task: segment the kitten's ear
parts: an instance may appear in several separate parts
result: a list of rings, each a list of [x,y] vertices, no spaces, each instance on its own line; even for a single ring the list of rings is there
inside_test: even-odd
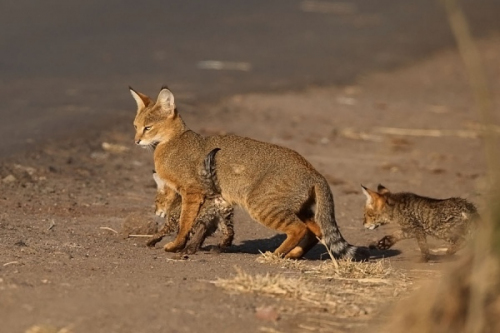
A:
[[[154,171],[153,173],[153,177],[157,185],[157,190],[163,193],[166,183],[160,178],[158,174]]]
[[[137,113],[139,112],[146,107],[151,103],[151,99],[147,96],[141,93],[137,92],[131,87],[129,85],[129,89],[132,96],[136,102],[137,104]]]
[[[363,194],[366,196],[367,202],[366,200],[366,205],[369,206],[373,205],[374,202],[379,198],[379,194],[361,185]]]
[[[385,187],[381,184],[379,184],[377,188],[378,193],[381,194],[386,194],[391,192]]]
[[[172,116],[175,115],[176,111],[175,107],[174,96],[170,90],[165,86],[163,87],[162,87],[160,92],[158,96],[156,104],[160,106],[163,113],[164,113],[168,116]]]

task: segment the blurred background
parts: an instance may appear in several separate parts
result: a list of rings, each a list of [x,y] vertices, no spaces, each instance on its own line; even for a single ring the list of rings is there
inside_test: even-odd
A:
[[[154,96],[162,84],[168,84],[182,103],[197,105],[237,93],[303,89],[307,87],[351,83],[370,72],[385,71],[410,64],[454,45],[445,14],[438,1],[430,0],[411,1],[383,0],[324,1],[304,0],[163,1],[159,0],[56,1],[0,0],[0,43],[1,47],[0,68],[1,102],[0,111],[0,157],[5,157],[41,140],[79,134],[87,128],[104,127],[118,115],[134,112],[135,107],[127,89],[129,85],[140,91]],[[476,37],[485,37],[500,30],[500,0],[464,0],[463,4]]]

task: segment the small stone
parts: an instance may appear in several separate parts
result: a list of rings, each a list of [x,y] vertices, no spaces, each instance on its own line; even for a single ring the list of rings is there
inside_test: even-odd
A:
[[[11,174],[7,176],[2,179],[2,182],[5,184],[9,184],[13,183],[17,181],[16,177]]]
[[[99,160],[107,159],[109,155],[109,154],[105,152],[101,152],[95,151],[90,154],[90,158],[94,159]]]
[[[329,143],[331,141],[326,137],[324,137],[320,139],[320,144],[321,144],[325,145]]]
[[[122,145],[109,143],[107,142],[103,142],[102,145],[103,150],[113,153],[122,153],[127,151],[130,149],[127,147]]]

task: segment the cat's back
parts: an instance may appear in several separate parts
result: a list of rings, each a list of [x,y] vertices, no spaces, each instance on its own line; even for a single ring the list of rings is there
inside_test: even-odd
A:
[[[241,203],[245,202],[257,192],[261,195],[265,193],[272,194],[275,198],[290,197],[298,192],[305,193],[322,177],[305,158],[291,149],[273,144],[234,135],[207,137],[208,143],[206,150],[221,148],[216,157],[216,169],[218,181],[224,197],[228,201]]]
[[[438,199],[419,195],[412,193],[393,193],[390,197],[395,203],[395,207],[398,215],[417,218],[423,223],[440,223],[450,221],[463,221],[475,219],[478,214],[475,205],[465,199],[457,197],[453,197],[444,199]]]
[[[294,150],[281,146],[244,137],[233,135],[226,135],[222,136],[216,136],[207,138],[208,142],[208,149],[221,148],[217,155],[217,170],[223,171],[225,167],[227,172],[241,175],[248,174],[248,176],[257,177],[269,173],[273,173],[273,177],[278,178],[304,177],[306,175],[316,175],[317,171],[314,168],[307,160]]]
[[[300,165],[307,166],[311,166],[309,162],[298,153],[292,149],[274,144],[236,135],[221,135],[207,138],[210,147],[222,149],[218,155],[225,155],[225,160],[244,160],[245,163],[256,164],[260,164],[267,161],[274,164],[287,163],[282,159],[285,159],[289,164],[291,160]]]

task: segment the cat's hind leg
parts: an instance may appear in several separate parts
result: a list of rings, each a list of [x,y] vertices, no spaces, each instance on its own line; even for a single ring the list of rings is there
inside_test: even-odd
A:
[[[286,258],[298,259],[304,255],[315,246],[318,242],[322,235],[320,227],[313,219],[305,220],[305,223],[307,228],[307,232],[306,234],[295,248],[290,251],[285,257]]]
[[[446,254],[447,255],[453,255],[464,246],[465,242],[465,238],[457,238],[459,239],[454,239],[448,240],[449,246],[447,249]]]
[[[287,237],[283,242],[274,252],[276,254],[280,256],[284,256],[287,254],[299,244],[301,240],[305,237],[308,232],[308,228],[306,227],[305,223],[300,220],[294,213],[286,211],[282,211],[274,216],[273,220],[268,221],[264,221],[267,226],[274,229],[285,233]]]
[[[420,262],[426,262],[431,258],[426,238],[425,232],[422,230],[417,230],[415,233],[415,237],[416,237],[419,248],[420,248],[421,254]]]

